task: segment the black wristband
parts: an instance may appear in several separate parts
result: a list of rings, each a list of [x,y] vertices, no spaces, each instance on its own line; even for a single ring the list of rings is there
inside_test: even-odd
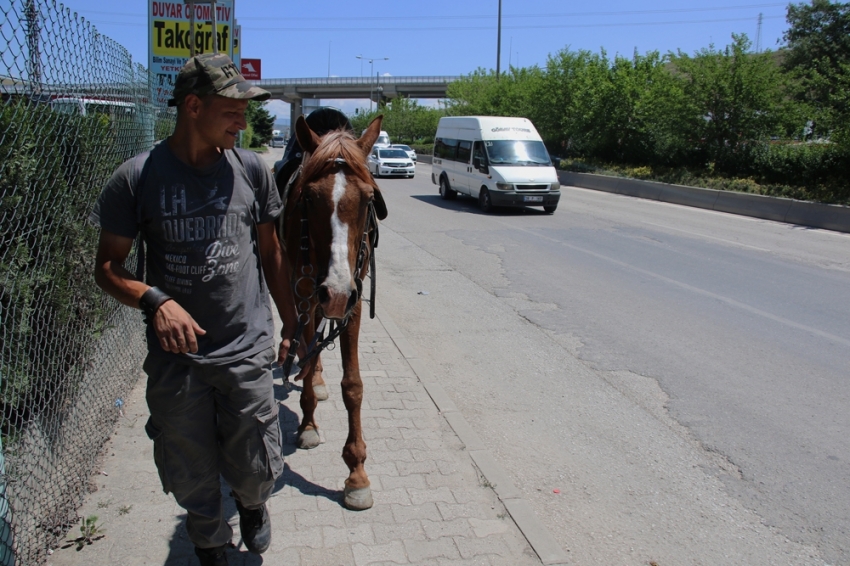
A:
[[[163,304],[172,298],[157,287],[152,287],[144,293],[139,302],[139,305],[144,314],[145,323],[150,323],[152,320],[154,315],[161,306]]]

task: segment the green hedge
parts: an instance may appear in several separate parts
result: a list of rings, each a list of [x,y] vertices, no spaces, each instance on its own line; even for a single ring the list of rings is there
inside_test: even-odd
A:
[[[111,120],[103,115],[87,117],[56,113],[46,106],[18,102],[0,106],[0,249],[0,354],[2,358],[0,385],[2,397],[2,431],[4,435],[15,435],[15,427],[27,419],[32,411],[48,404],[71,368],[84,365],[95,342],[93,336],[102,331],[114,304],[107,303],[103,294],[92,281],[94,259],[98,230],[86,220],[92,206],[106,180],[121,162],[139,150],[134,124]]]

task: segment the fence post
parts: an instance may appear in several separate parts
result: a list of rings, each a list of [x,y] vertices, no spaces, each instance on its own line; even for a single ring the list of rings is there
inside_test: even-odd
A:
[[[5,457],[2,446],[2,438],[0,438],[0,566],[15,566],[15,557],[13,547],[13,531],[8,516],[9,510],[9,506],[6,493],[6,488]],[[3,376],[0,376],[1,381]]]

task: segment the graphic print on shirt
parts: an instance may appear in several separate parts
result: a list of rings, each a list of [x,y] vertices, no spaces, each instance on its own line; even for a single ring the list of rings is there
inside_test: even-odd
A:
[[[247,214],[230,208],[231,195],[218,196],[219,188],[217,183],[211,188],[203,188],[203,198],[193,197],[190,190],[180,183],[175,183],[168,189],[164,184],[160,188],[159,203],[162,234],[166,250],[164,267],[166,286],[169,290],[186,295],[193,293],[193,287],[239,272],[241,262],[241,239],[245,231]]]

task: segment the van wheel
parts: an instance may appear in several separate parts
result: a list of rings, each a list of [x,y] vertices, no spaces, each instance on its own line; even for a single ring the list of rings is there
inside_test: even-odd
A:
[[[491,196],[488,189],[482,187],[479,193],[479,206],[483,212],[490,212],[493,210],[493,206]]]
[[[557,205],[553,205],[551,206],[544,206],[543,208],[545,212],[549,214],[553,214],[555,211],[557,207]]]
[[[450,188],[448,180],[445,176],[441,176],[440,181],[439,190],[442,200],[454,200],[457,196],[457,192]]]

